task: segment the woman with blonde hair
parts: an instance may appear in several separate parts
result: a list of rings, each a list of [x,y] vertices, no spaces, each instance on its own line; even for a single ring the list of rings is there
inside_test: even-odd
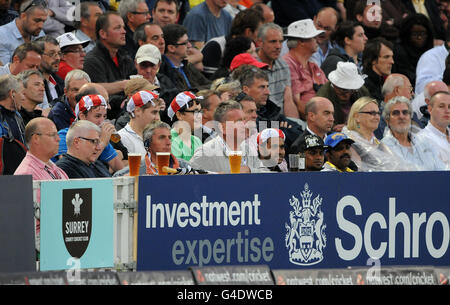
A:
[[[400,162],[387,146],[383,144],[375,137],[374,132],[378,127],[380,120],[381,113],[379,109],[377,100],[367,96],[359,98],[352,106],[348,116],[347,126],[343,128],[342,132],[356,142],[351,147],[352,159],[358,167],[358,171],[390,171],[403,169]]]

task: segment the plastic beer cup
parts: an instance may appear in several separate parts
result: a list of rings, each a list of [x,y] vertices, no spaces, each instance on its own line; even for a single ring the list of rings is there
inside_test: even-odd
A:
[[[228,159],[229,157],[230,169],[231,173],[240,173],[241,162],[242,158],[242,152],[240,151],[231,151],[229,154]]]
[[[142,158],[141,154],[135,153],[129,153],[128,155],[129,171],[129,175],[132,176],[139,176],[139,171],[141,159]]]
[[[169,152],[156,152],[156,162],[158,173],[158,175],[167,175],[167,172],[163,170],[163,167],[166,166],[168,167],[169,166],[170,154]]]

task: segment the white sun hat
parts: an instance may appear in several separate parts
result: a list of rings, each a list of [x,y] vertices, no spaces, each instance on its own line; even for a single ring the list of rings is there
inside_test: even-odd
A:
[[[334,85],[338,87],[343,89],[354,90],[360,89],[364,84],[364,78],[359,72],[357,67],[354,63],[350,62],[338,62],[336,70],[332,71],[328,76],[329,81]]]
[[[313,20],[309,19],[304,19],[302,20],[296,21],[292,23],[288,26],[287,32],[284,36],[288,38],[295,38],[308,39],[313,38],[325,32],[322,30],[317,30],[313,22]]]

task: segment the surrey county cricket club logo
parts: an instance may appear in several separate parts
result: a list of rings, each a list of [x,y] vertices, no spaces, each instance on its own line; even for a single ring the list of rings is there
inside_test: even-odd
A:
[[[305,266],[317,264],[323,260],[323,249],[326,247],[325,224],[323,224],[324,216],[321,210],[322,199],[319,193],[313,200],[311,205],[311,199],[314,195],[309,189],[308,184],[305,184],[304,189],[301,193],[301,202],[294,196],[288,201],[293,209],[290,213],[289,220],[291,224],[285,223],[285,227],[287,231],[285,238],[285,244],[289,254],[289,261],[294,264]]]
[[[92,219],[92,189],[89,188],[85,189],[67,189],[63,190],[63,211],[62,226],[64,242],[70,255],[75,258],[80,258],[85,252],[88,246],[91,237]]]

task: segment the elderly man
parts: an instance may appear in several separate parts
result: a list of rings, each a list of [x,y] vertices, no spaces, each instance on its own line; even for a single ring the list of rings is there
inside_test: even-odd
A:
[[[214,120],[220,123],[219,128],[219,135],[214,138],[203,145],[196,150],[190,162],[193,167],[215,172],[227,173],[231,173],[228,155],[233,151],[237,151],[240,149],[240,145],[245,138],[244,117],[241,105],[234,101],[228,101],[220,103],[214,114]],[[241,172],[249,172],[250,168],[241,163]]]
[[[77,103],[76,96],[81,87],[85,84],[90,83],[90,78],[88,74],[81,70],[75,69],[67,73],[65,80],[64,95],[59,98],[48,114],[48,118],[52,120],[55,124],[58,131],[62,129],[67,128],[72,124],[75,119],[75,108]]]
[[[450,123],[450,93],[448,91],[440,91],[435,93],[431,98],[428,106],[428,110],[430,114],[430,120],[428,124],[419,134],[421,136],[427,137],[435,146],[438,156],[445,164],[448,170],[450,167],[450,128],[448,127]]]
[[[408,98],[401,96],[397,96],[388,101],[385,106],[383,112],[383,117],[386,121],[389,128],[381,142],[386,145],[404,161],[407,162],[408,166],[411,170],[425,170],[429,171],[445,169],[445,166],[441,160],[437,158],[437,155],[432,144],[423,137],[418,136],[411,132],[411,124],[412,108]]]
[[[37,106],[42,103],[44,97],[45,91],[43,78],[42,74],[38,71],[34,70],[28,70],[21,72],[18,76],[23,85],[24,91],[23,89],[24,99],[20,106],[19,112],[23,119],[25,125],[27,125],[29,121],[35,118],[42,116],[42,110],[38,109]]]
[[[63,155],[55,164],[64,170],[69,178],[91,178],[110,177],[111,175],[103,162],[97,160],[102,151],[102,147],[100,138],[101,132],[101,128],[89,121],[85,120],[81,120],[76,122],[70,127],[66,137],[68,149],[66,154]]]
[[[96,43],[96,21],[103,12],[98,3],[93,1],[80,2],[76,7],[76,12],[80,12],[79,15],[79,20],[74,20],[74,27],[77,29],[73,32],[79,41],[83,41],[87,40],[89,41],[88,45],[83,49],[87,53],[91,51],[95,47]],[[78,17],[76,13],[75,17]]]
[[[16,75],[23,71],[28,70],[36,70],[39,68],[41,61],[41,57],[44,51],[33,42],[28,42],[30,43],[25,43],[17,47],[14,51],[11,62],[1,67],[0,68],[0,75],[9,74]]]
[[[267,64],[269,69],[265,70],[269,78],[270,100],[280,108],[281,113],[288,117],[299,118],[299,113],[293,99],[291,83],[290,69],[287,63],[280,57],[281,47],[283,40],[283,31],[281,27],[273,23],[267,23],[259,27],[257,35],[257,44],[259,45],[259,49],[257,53],[258,57],[257,59]]]
[[[354,142],[352,139],[348,138],[345,134],[336,132],[327,136],[324,143],[327,147],[326,152],[326,156],[327,160],[325,163],[324,168],[320,171],[326,171],[349,172],[353,172],[353,170],[349,168],[351,161],[351,154],[350,150],[351,146]]]
[[[59,68],[56,73],[60,78],[65,79],[67,73],[74,69],[83,69],[84,59],[86,55],[84,48],[89,44],[89,40],[80,41],[73,33],[69,32],[61,35],[56,38],[59,44],[62,54],[61,60],[59,64]]]
[[[133,59],[137,51],[138,47],[134,40],[134,34],[138,26],[149,21],[151,16],[149,9],[145,0],[122,0],[119,5],[118,10],[125,24],[126,36],[126,45],[121,48],[128,53]]]
[[[0,26],[0,39],[2,46],[0,49],[0,60],[3,65],[11,62],[14,51],[18,46],[26,42],[29,42],[36,39],[41,36],[44,36],[43,26],[48,16],[47,4],[45,1],[39,2],[35,2],[35,0],[28,0],[22,2],[20,6],[20,12],[19,16],[9,23],[2,26]]]
[[[25,126],[23,120],[18,111],[20,104],[24,98],[22,92],[23,87],[13,75],[4,75],[0,77],[0,136],[4,136],[12,139],[16,139],[22,143],[25,144],[24,133]]]
[[[32,175],[33,180],[45,180],[68,179],[67,174],[50,160],[58,151],[59,140],[59,136],[57,132],[56,127],[52,121],[43,117],[32,119],[27,125],[25,129],[25,139],[29,150],[21,163],[14,173],[16,175]]]

